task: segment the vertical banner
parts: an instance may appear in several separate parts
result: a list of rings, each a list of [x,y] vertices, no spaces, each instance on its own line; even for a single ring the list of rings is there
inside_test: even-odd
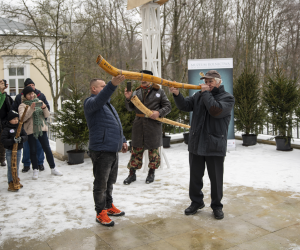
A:
[[[188,83],[194,85],[205,84],[204,80],[200,80],[201,77],[205,75],[207,71],[212,70],[217,70],[221,76],[222,81],[222,85],[224,85],[225,91],[233,94],[233,58],[222,58],[220,59],[188,59]],[[227,150],[235,150],[235,145],[234,122],[234,112],[232,109],[231,119],[228,130],[227,145]],[[189,96],[191,96],[199,90],[189,90]],[[192,113],[191,115],[190,117],[192,117]]]

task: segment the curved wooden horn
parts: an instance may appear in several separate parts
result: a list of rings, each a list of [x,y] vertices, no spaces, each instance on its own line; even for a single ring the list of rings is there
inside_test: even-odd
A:
[[[99,66],[105,71],[112,76],[123,75],[128,79],[135,80],[151,82],[159,84],[164,86],[171,87],[179,88],[192,89],[201,89],[201,86],[182,83],[179,83],[166,80],[155,76],[142,73],[140,73],[128,71],[121,70],[116,68],[111,65],[100,55],[99,54],[96,61]]]
[[[153,112],[143,105],[142,103],[137,96],[133,96],[131,99],[131,102],[142,112],[147,116],[149,117],[151,116]],[[176,126],[178,126],[186,128],[190,128],[190,126],[188,125],[176,122],[173,121],[165,118],[158,118],[155,120],[161,121],[159,122],[170,124]]]
[[[17,172],[17,157],[18,143],[14,143],[13,146],[11,160],[11,170],[13,181],[13,185],[16,190],[20,189],[20,184]],[[27,110],[29,107],[30,106],[26,105],[24,112],[19,123],[15,137],[18,138],[20,135],[25,115],[26,115]]]

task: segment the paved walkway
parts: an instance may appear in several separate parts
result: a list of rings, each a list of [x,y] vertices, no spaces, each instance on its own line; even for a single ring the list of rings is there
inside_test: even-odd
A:
[[[229,249],[233,250],[244,249],[273,249],[300,249],[300,198],[292,198],[300,195],[289,192],[278,192],[266,190],[257,190],[252,188],[239,186],[226,189],[223,196],[228,201],[224,207],[225,219],[218,221],[214,219],[210,207],[208,207],[209,199],[205,199],[207,206],[196,214],[191,216],[183,216],[183,211],[188,204],[178,205],[178,213],[174,213],[165,218],[159,218],[156,214],[146,218],[126,217],[115,219],[116,225],[112,228],[106,228],[91,220],[91,227],[86,229],[80,229],[68,230],[53,236],[42,242],[38,240],[23,240],[10,239],[3,244],[0,249],[45,250],[65,250],[70,249],[75,250],[79,249],[86,250],[99,249],[103,250],[116,249],[154,250],[159,249],[165,250],[182,249],[186,250],[191,249]]]

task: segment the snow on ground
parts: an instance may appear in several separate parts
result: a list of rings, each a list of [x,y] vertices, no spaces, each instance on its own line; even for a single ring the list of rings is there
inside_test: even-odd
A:
[[[28,173],[19,173],[24,188],[17,193],[7,192],[7,186],[6,167],[0,167],[0,226],[1,230],[0,243],[9,238],[29,238],[42,239],[67,229],[84,228],[90,227],[94,224],[95,214],[92,190],[93,184],[92,164],[90,159],[85,159],[85,163],[71,166],[64,162],[56,160],[57,167],[65,174],[61,177],[51,176],[49,166],[45,162],[45,171],[41,172],[38,180],[32,180],[32,170]],[[130,156],[129,152],[125,154],[120,153],[118,180],[114,187],[114,203],[123,210],[129,216],[144,217],[150,214],[157,214],[165,218],[170,212],[176,212],[176,205],[188,204],[189,171],[187,146],[183,143],[174,144],[168,149],[164,149],[171,167],[156,171],[156,181],[149,185],[145,184],[146,174],[141,170],[137,172],[137,181],[127,186],[123,185],[123,180],[128,176],[127,164]],[[275,146],[262,144],[250,147],[242,147],[242,141],[236,140],[237,147],[235,151],[228,152],[225,160],[224,181],[224,189],[241,185],[256,188],[295,192],[293,197],[300,198],[300,167],[299,163],[300,157],[300,150],[295,150],[288,152],[277,151]],[[209,180],[206,171],[204,181],[204,189],[209,190]],[[55,144],[51,143],[54,150]]]

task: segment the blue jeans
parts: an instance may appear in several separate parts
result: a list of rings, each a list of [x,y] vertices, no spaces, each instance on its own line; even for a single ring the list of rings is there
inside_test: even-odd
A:
[[[38,137],[38,141],[39,141],[42,147],[44,152],[45,152],[47,161],[51,169],[55,168],[55,164],[54,159],[50,146],[47,134],[44,130],[43,132],[43,135]],[[38,162],[36,150],[37,141],[33,135],[34,134],[30,134],[29,136],[28,134],[28,141],[30,148],[30,157],[33,169],[38,169]]]
[[[12,154],[12,150],[6,149],[6,153],[7,167],[7,173],[8,183],[12,182],[13,181],[11,169],[11,162]],[[21,150],[17,150],[17,174],[19,178],[19,168],[21,157],[22,150],[20,149]]]
[[[31,163],[30,156],[30,149],[28,141],[26,141],[23,145],[23,155],[22,162],[24,166],[30,167]],[[44,154],[44,152],[40,143],[39,140],[36,140],[36,149],[38,160],[38,165],[43,165],[45,157]]]

